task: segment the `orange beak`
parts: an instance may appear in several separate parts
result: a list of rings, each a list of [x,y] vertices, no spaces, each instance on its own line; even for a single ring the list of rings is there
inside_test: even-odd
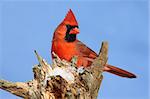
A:
[[[76,27],[72,29],[69,34],[78,34],[80,32],[78,28]]]

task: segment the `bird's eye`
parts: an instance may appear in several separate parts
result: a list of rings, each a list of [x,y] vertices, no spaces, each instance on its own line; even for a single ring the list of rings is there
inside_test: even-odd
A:
[[[68,24],[66,25],[67,29],[70,29],[71,27],[72,26]]]
[[[67,24],[66,26],[68,30],[70,30],[77,27],[78,29],[79,27],[75,25],[76,26],[74,26]]]

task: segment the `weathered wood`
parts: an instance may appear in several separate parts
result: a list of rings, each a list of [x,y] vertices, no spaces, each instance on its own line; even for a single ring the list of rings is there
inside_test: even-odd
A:
[[[103,70],[103,66],[106,64],[107,60],[108,48],[108,43],[103,41],[99,54],[100,55],[96,58],[91,66],[87,68],[76,68],[75,64],[77,60],[77,56],[73,58],[71,63],[68,62],[64,60],[60,60],[60,58],[54,53],[53,53],[56,58],[53,60],[53,64],[49,65],[35,50],[35,53],[39,62],[39,64],[33,67],[34,79],[30,81],[24,83],[22,82],[17,82],[15,83],[4,80],[0,80],[0,88],[25,99],[96,99],[97,97],[99,88],[103,78],[102,74]]]

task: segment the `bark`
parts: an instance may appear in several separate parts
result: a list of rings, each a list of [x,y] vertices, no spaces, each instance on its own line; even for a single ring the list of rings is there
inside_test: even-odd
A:
[[[70,63],[64,60],[62,60],[54,53],[53,53],[55,57],[51,66],[35,51],[35,53],[39,62],[39,64],[33,67],[34,79],[30,81],[26,82],[15,82],[15,83],[8,81],[4,80],[0,80],[0,88],[25,99],[96,99],[98,94],[99,89],[103,78],[102,74],[103,72],[103,67],[106,63],[107,61],[108,47],[108,43],[103,41],[99,54],[100,55],[96,58],[91,66],[87,68],[76,68],[76,65],[77,57],[75,56]]]

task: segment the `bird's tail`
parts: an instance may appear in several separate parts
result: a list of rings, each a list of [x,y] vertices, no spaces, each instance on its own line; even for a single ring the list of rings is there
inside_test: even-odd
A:
[[[117,67],[106,64],[104,68],[104,71],[106,71],[119,76],[129,78],[136,78],[136,75],[125,70],[118,68]]]

